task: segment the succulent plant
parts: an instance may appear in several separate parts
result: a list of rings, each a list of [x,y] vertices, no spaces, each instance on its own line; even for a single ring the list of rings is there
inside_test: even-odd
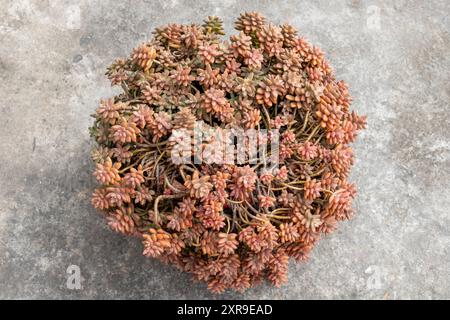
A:
[[[121,94],[101,101],[90,133],[99,146],[91,153],[96,165],[94,175],[101,185],[93,192],[92,205],[106,216],[106,221],[112,230],[142,239],[144,255],[169,263],[207,283],[209,289],[217,294],[230,288],[241,292],[266,279],[277,287],[286,282],[289,258],[305,261],[321,235],[334,231],[338,221],[349,219],[353,214],[351,203],[356,193],[355,188],[347,179],[355,156],[349,144],[355,141],[358,132],[365,128],[366,118],[350,110],[351,100],[346,83],[336,79],[322,51],[298,36],[295,28],[287,24],[279,26],[269,23],[258,12],[242,13],[236,22],[238,34],[231,36],[230,42],[222,40],[223,31],[222,20],[217,17],[208,17],[203,24],[178,25],[173,24],[155,29],[153,39],[136,47],[129,57],[115,61],[106,73],[111,83],[124,89]],[[220,161],[221,145],[217,143],[221,136],[229,143],[229,134],[241,130],[253,130],[254,136],[246,136],[239,144],[232,139],[232,161]],[[174,155],[184,151],[188,153],[183,162],[174,162]]]

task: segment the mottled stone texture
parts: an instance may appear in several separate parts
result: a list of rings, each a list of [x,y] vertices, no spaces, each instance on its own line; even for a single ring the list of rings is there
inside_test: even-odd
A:
[[[248,298],[299,299],[344,298],[369,299],[450,298],[450,191],[450,108],[450,1],[297,1],[202,1],[160,0],[150,1],[76,0],[52,1],[0,0],[0,138],[0,298],[104,299],[109,298],[151,299],[214,298],[201,284],[191,283],[189,276],[141,256],[141,244],[136,240],[123,237],[108,230],[102,217],[91,208],[90,195],[95,185],[89,153],[91,146],[87,129],[99,99],[114,93],[103,74],[108,64],[116,57],[127,55],[132,48],[148,37],[154,27],[171,22],[199,22],[211,13],[224,17],[227,32],[231,32],[233,21],[242,10],[258,10],[277,23],[287,21],[299,28],[301,34],[324,50],[340,78],[348,82],[354,99],[353,108],[368,115],[368,127],[354,146],[358,158],[351,177],[360,189],[355,205],[358,213],[352,221],[343,223],[335,234],[323,238],[308,263],[290,264],[290,284],[278,289],[263,285],[242,295],[227,293],[218,298]],[[77,265],[81,268],[82,290],[69,290],[66,285],[68,265]]]

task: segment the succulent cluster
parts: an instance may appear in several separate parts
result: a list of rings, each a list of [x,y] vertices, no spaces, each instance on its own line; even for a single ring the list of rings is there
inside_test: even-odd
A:
[[[354,141],[358,131],[365,127],[366,119],[349,110],[351,101],[346,84],[336,79],[321,49],[310,45],[289,23],[279,26],[268,24],[260,13],[242,13],[234,25],[239,33],[230,37],[230,42],[221,40],[223,33],[222,20],[211,16],[201,25],[185,25],[173,24],[155,29],[153,39],[136,47],[128,58],[116,60],[106,72],[112,84],[123,87],[123,94],[101,101],[94,116],[95,121],[90,133],[98,145],[91,154],[96,164],[94,175],[101,186],[94,191],[92,205],[103,212],[111,230],[141,238],[144,255],[172,264],[207,284],[211,291],[218,293],[230,288],[241,292],[267,278],[276,287],[287,281],[289,256],[298,261],[306,260],[311,250],[322,234],[334,231],[338,221],[350,218],[353,213],[351,204],[356,192],[354,186],[346,180],[355,157],[349,143]],[[231,128],[279,130],[279,148],[267,151],[279,153],[279,166],[273,169],[267,168],[264,156],[257,161],[236,164],[200,163],[177,164],[170,159],[176,145],[173,133],[178,129],[192,134],[197,122],[219,130]]]

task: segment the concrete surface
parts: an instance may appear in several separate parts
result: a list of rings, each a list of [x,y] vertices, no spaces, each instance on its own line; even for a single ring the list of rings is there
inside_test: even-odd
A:
[[[199,21],[212,14],[223,16],[229,33],[237,14],[244,10],[258,10],[277,23],[288,21],[313,43],[321,46],[335,67],[337,75],[349,83],[356,110],[368,115],[369,126],[355,145],[358,158],[351,178],[360,188],[355,206],[358,213],[354,220],[342,224],[335,234],[323,238],[307,264],[290,264],[290,283],[280,289],[262,286],[241,295],[228,293],[218,298],[251,298],[298,299],[345,298],[368,299],[450,298],[450,194],[449,190],[450,176],[450,5],[449,1],[273,1],[184,1],[178,0],[142,1],[82,0],[50,1],[0,0],[0,138],[0,299],[44,298],[59,299],[114,298],[146,299],[213,298],[202,284],[192,283],[189,276],[141,256],[141,243],[108,231],[103,220],[91,207],[89,198],[95,184],[89,154],[91,145],[87,129],[99,99],[113,92],[103,74],[107,65],[116,57],[127,55],[132,48],[146,38],[154,27],[170,22]],[[82,280],[81,290],[71,290],[66,287],[67,269],[71,265],[80,266]]]

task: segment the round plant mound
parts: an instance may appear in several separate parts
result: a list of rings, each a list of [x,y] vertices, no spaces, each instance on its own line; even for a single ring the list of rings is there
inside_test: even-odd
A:
[[[136,47],[128,58],[118,59],[108,68],[107,75],[113,85],[121,87],[124,91],[113,98],[102,100],[95,114],[91,135],[99,145],[91,153],[96,165],[94,175],[101,186],[94,191],[91,204],[105,215],[110,228],[125,235],[136,236],[142,240],[144,255],[172,264],[193,275],[196,280],[205,281],[212,292],[220,293],[227,289],[242,291],[267,279],[276,287],[286,282],[289,258],[305,261],[321,235],[334,231],[338,221],[349,219],[353,214],[351,204],[356,192],[354,186],[346,180],[355,157],[349,143],[354,141],[358,131],[365,127],[366,118],[349,110],[351,102],[346,83],[336,79],[322,51],[299,36],[294,26],[269,24],[259,13],[242,13],[234,25],[239,32],[226,41],[220,38],[224,34],[221,19],[211,16],[201,24],[173,24],[155,29],[153,39]]]

